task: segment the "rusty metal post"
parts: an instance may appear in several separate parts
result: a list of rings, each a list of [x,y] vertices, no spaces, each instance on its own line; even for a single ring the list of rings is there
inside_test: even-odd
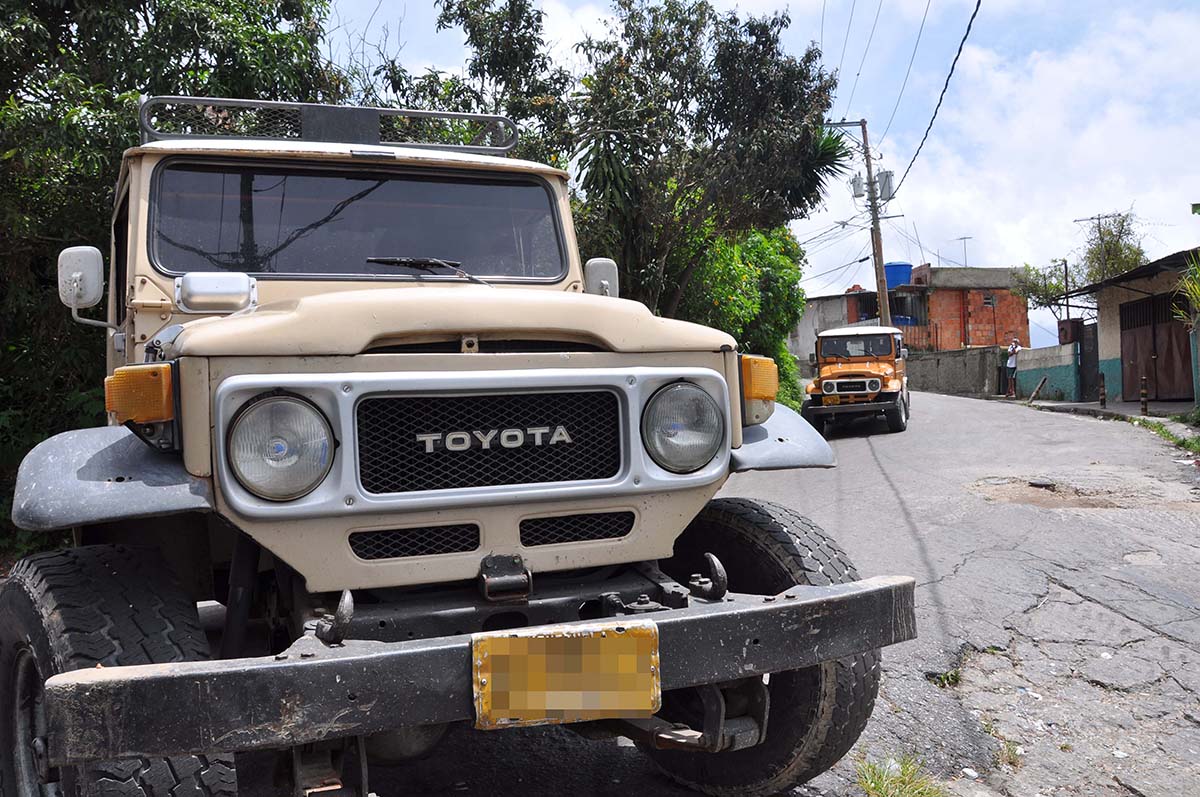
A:
[[[1105,375],[1102,373],[1099,374],[1099,404],[1100,408],[1105,408],[1106,406],[1107,395],[1106,390]]]
[[[1147,378],[1143,373],[1140,380],[1140,412],[1142,416],[1148,416],[1148,401]]]

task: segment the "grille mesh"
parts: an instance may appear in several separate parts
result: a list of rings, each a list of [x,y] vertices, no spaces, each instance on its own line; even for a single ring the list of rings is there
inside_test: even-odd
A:
[[[609,391],[456,396],[384,396],[364,398],[357,407],[357,445],[362,488],[373,494],[410,492],[456,488],[606,479],[618,475],[621,459],[619,399]],[[550,444],[551,433],[541,433],[542,445],[534,445],[535,435],[526,433],[526,444],[508,449],[499,444],[499,433],[483,448],[474,431],[543,428],[554,430],[562,425],[572,441]],[[443,442],[425,443],[417,435],[446,434],[458,431],[470,432],[471,448],[458,451],[448,450]]]
[[[630,512],[614,512],[525,519],[520,522],[520,543],[527,547],[594,540],[622,538],[631,532],[634,524],[634,514]]]
[[[837,388],[839,392],[862,392],[866,391],[866,381],[862,380],[850,381],[842,380],[837,382]]]
[[[349,536],[349,543],[354,554],[363,560],[375,560],[423,556],[478,550],[480,543],[480,529],[474,523],[431,527],[355,532]]]

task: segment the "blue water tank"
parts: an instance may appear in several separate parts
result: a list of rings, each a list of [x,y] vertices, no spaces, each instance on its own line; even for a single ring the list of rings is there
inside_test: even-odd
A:
[[[892,262],[884,264],[886,282],[889,290],[894,289],[902,285],[910,284],[912,271],[913,267],[911,263],[903,262]]]

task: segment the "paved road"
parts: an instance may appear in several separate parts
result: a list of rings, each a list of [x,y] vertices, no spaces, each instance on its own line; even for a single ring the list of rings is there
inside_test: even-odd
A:
[[[764,498],[795,506],[838,537],[864,574],[907,573],[916,577],[920,639],[888,650],[884,685],[871,725],[854,754],[881,758],[914,752],[959,795],[1200,795],[1200,512],[1197,468],[1149,432],[1123,423],[1038,412],[1018,405],[916,394],[910,428],[904,434],[888,434],[884,424],[860,423],[835,435],[839,468],[825,472],[792,472],[735,476],[724,493]],[[678,794],[631,748],[617,743],[584,741],[562,728],[481,735],[455,731],[426,761],[373,771],[373,788],[380,794]],[[854,764],[846,761],[798,793],[842,797],[862,794],[850,784]],[[1055,491],[1028,486],[1031,477],[1053,480]],[[981,774],[974,783],[960,776],[964,766]],[[945,673],[943,689],[929,680]]]

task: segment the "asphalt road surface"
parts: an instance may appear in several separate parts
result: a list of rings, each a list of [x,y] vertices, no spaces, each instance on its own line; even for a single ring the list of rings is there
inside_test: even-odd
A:
[[[848,759],[793,795],[860,796],[853,783],[855,759],[916,755],[955,795],[1200,795],[1200,491],[1196,465],[1150,432],[1124,423],[1040,412],[1013,404],[916,394],[908,432],[889,435],[883,422],[859,422],[835,433],[836,470],[737,475],[723,493],[785,503],[803,512],[839,539],[864,575],[909,574],[916,578],[919,639],[886,650],[884,684],[868,731]],[[428,758],[399,767],[372,768],[372,790],[379,794],[683,795],[625,742],[584,740],[561,728],[478,734],[456,728]],[[1030,479],[1052,482],[1054,488],[1030,486]]]

